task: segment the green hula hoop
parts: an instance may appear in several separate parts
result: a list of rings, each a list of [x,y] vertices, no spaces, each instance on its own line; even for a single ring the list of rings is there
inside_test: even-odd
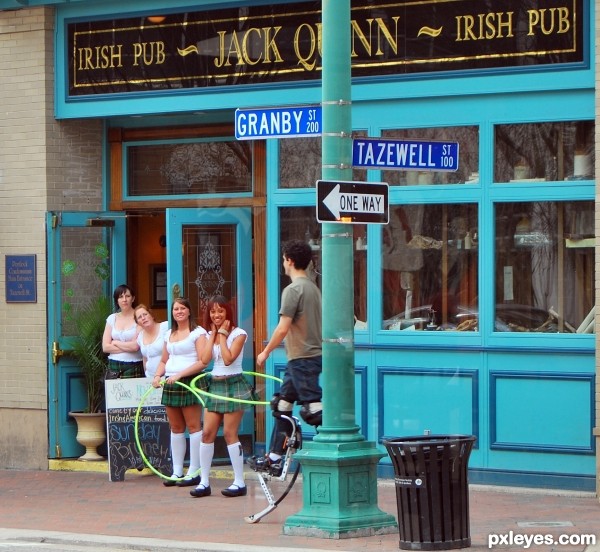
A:
[[[154,474],[164,479],[171,479],[171,477],[163,474],[155,468],[152,465],[147,458],[142,449],[139,437],[139,419],[140,413],[146,399],[155,388],[151,385],[142,396],[136,411],[134,422],[134,427],[135,441],[138,452],[144,463]],[[204,408],[204,400],[198,395],[197,390],[193,389],[189,386],[177,380],[175,383],[185,388],[194,394]],[[178,481],[183,479],[183,477],[174,479]],[[164,385],[164,381],[162,381],[160,386]],[[195,475],[201,470],[198,470]]]
[[[223,400],[245,404],[260,405],[269,405],[271,401],[257,401],[227,397],[208,392],[209,391],[202,390],[196,387],[196,382],[202,378],[208,376],[209,373],[204,372],[195,378],[190,382],[197,392],[205,396],[211,397],[216,399]],[[283,379],[266,374],[249,371],[243,371],[242,374],[262,377],[268,379],[272,379],[282,383]]]

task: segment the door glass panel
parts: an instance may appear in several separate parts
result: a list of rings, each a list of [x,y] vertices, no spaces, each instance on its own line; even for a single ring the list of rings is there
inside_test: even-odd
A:
[[[193,311],[199,315],[203,312],[208,300],[212,295],[222,295],[231,301],[232,306],[237,304],[236,277],[237,273],[236,260],[236,246],[235,225],[195,225],[183,227],[183,288],[193,307]]]
[[[111,242],[106,235],[111,230],[106,228],[72,228],[62,228],[61,240],[61,316],[63,335],[72,335],[76,333],[73,323],[73,313],[96,297],[109,294],[110,262],[111,253],[107,244]]]

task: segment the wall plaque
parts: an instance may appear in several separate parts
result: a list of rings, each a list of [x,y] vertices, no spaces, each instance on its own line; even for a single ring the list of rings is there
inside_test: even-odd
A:
[[[36,255],[6,255],[5,260],[5,299],[7,303],[37,303],[37,278]]]

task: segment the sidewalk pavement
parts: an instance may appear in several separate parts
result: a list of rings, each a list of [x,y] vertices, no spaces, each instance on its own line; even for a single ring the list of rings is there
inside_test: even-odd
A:
[[[160,479],[149,472],[127,471],[124,482],[110,482],[107,473],[83,471],[34,471],[0,470],[0,549],[3,542],[21,540],[45,542],[89,544],[91,550],[113,550],[239,552],[291,552],[308,551],[383,552],[399,550],[399,535],[396,530],[390,534],[340,539],[332,539],[284,535],[282,531],[286,518],[302,509],[302,482],[301,477],[278,508],[256,524],[245,523],[244,517],[257,513],[267,506],[267,501],[253,471],[246,472],[248,491],[247,497],[225,498],[219,491],[231,483],[231,472],[216,469],[211,474],[212,497],[192,498],[189,494],[190,488],[164,487]],[[551,535],[556,539],[561,535],[596,535],[596,545],[530,545],[532,551],[573,551],[600,552],[600,501],[591,493],[510,488],[471,485],[470,490],[470,522],[472,550],[489,550],[488,541],[491,535],[504,535],[503,540],[494,549],[510,551],[525,550],[526,546],[515,544],[515,535]],[[378,508],[398,518],[393,480],[380,480],[378,486]],[[271,486],[277,498],[287,483],[272,481]]]

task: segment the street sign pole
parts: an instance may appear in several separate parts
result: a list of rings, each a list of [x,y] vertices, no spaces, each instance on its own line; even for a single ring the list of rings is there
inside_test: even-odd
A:
[[[306,442],[296,456],[301,463],[303,474],[303,510],[287,518],[283,529],[284,533],[329,538],[366,536],[398,530],[394,517],[379,510],[377,504],[377,464],[385,454],[372,442],[367,442],[356,423],[355,402],[353,225],[331,222],[322,224],[322,285],[323,313],[322,317],[323,369],[321,380],[323,391],[323,422],[312,442]],[[350,0],[322,0],[322,107],[323,123],[322,144],[323,180],[351,180],[352,173],[351,106],[351,19]]]

